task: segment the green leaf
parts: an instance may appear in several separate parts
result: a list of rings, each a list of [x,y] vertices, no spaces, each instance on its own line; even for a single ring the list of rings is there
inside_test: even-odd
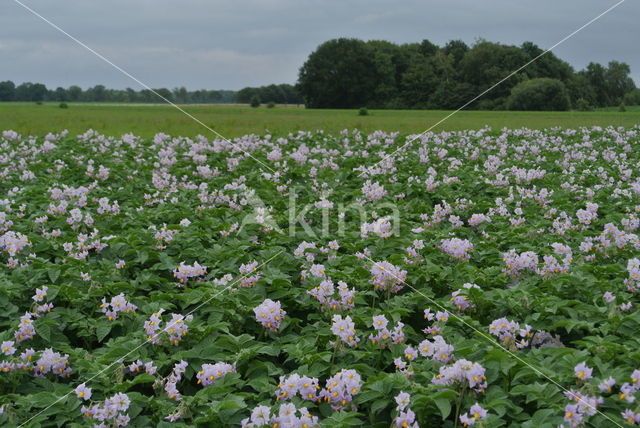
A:
[[[444,398],[436,398],[433,400],[440,412],[443,420],[447,418],[450,415],[451,411],[451,404],[449,400]]]
[[[60,268],[56,267],[54,268],[48,268],[47,271],[48,276],[51,282],[54,283],[56,282],[60,275]]]
[[[47,342],[50,342],[51,338],[51,328],[49,324],[45,322],[41,322],[43,323],[35,323],[35,329],[37,334],[43,339]]]
[[[96,335],[99,342],[102,342],[104,339],[110,332],[113,326],[113,322],[99,322],[96,328]]]

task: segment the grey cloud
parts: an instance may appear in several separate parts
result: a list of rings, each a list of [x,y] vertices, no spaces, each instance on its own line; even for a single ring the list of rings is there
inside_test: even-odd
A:
[[[471,1],[467,0],[239,0],[235,1],[179,0],[114,0],[103,2],[82,0],[23,0],[28,5],[153,87],[223,88],[236,89],[249,85],[295,82],[298,70],[306,57],[319,43],[332,38],[345,36],[366,39],[384,39],[399,43],[413,42],[427,39],[441,45],[452,39],[461,39],[470,44],[479,37],[511,44],[532,41],[543,48],[549,47],[616,2],[592,0],[534,1],[502,0]],[[51,87],[78,84],[85,87],[100,83],[113,88],[138,87],[133,82],[11,1],[0,3],[0,80],[39,81]],[[640,14],[640,2],[627,0],[620,7],[558,47],[554,52],[580,70],[591,60],[604,63],[614,59],[631,64],[635,79],[640,85],[640,60],[636,46],[640,30],[634,21]]]

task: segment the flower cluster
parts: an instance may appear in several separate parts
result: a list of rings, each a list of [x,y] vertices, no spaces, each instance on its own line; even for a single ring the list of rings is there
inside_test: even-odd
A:
[[[242,264],[239,269],[239,273],[243,276],[242,277],[239,282],[240,286],[246,288],[251,287],[257,283],[260,279],[260,275],[256,273],[258,265],[258,261],[254,261],[247,264]]]
[[[177,384],[182,378],[182,376],[185,372],[188,365],[189,364],[185,361],[182,360],[176,364],[175,363],[171,373],[166,378],[162,380],[164,383],[164,389],[169,399],[179,401],[183,398],[181,394],[177,388]]]
[[[155,247],[160,250],[166,249],[166,243],[172,242],[175,234],[179,232],[179,230],[173,229],[167,229],[166,223],[159,229],[154,225],[148,227],[149,230],[151,230],[155,232],[154,236],[157,242]]]
[[[448,239],[443,239],[441,242],[440,249],[445,253],[451,256],[460,261],[466,261],[470,259],[470,255],[469,253],[473,250],[474,246],[471,242],[465,239],[453,238]]]
[[[406,264],[414,264],[420,261],[421,257],[417,250],[424,249],[424,244],[423,240],[414,240],[411,247],[405,247],[406,255],[402,261]]]
[[[462,423],[464,427],[473,426],[480,420],[485,419],[487,415],[487,411],[483,408],[476,402],[470,409],[468,413],[462,414],[459,418],[460,422]]]
[[[98,200],[99,207],[96,210],[98,214],[107,214],[118,215],[120,212],[120,208],[119,204],[117,200],[110,204],[109,198],[103,197]]]
[[[112,297],[110,302],[107,302],[105,298],[102,299],[102,303],[99,306],[101,310],[106,316],[109,321],[117,320],[118,316],[118,313],[122,312],[127,313],[133,313],[137,310],[137,306],[132,304],[125,299],[124,293],[120,293],[118,296]]]
[[[47,295],[49,289],[46,285],[41,288],[37,288],[35,292],[34,296],[32,296],[32,300],[37,303],[43,302]],[[31,314],[37,318],[38,313],[50,312],[54,307],[52,303],[44,303],[35,307],[35,313]]]
[[[207,267],[199,265],[196,261],[193,265],[185,265],[183,261],[176,268],[173,272],[173,276],[182,284],[186,283],[192,278],[198,278],[206,275],[207,271]]]
[[[203,386],[207,386],[211,385],[218,379],[228,373],[235,373],[236,369],[234,365],[222,362],[220,362],[213,364],[203,364],[201,370],[197,373],[196,377],[199,381],[197,383]]]
[[[403,284],[407,277],[407,271],[401,269],[386,261],[375,262],[370,269],[370,271],[373,276],[371,282],[376,290],[388,291],[392,293],[396,293],[401,290],[404,286]]]
[[[26,312],[23,316],[20,317],[20,322],[18,328],[14,333],[14,336],[17,342],[31,339],[36,335],[35,329],[33,325],[33,318],[38,316],[37,313]]]
[[[602,397],[587,396],[578,391],[570,390],[564,392],[565,397],[573,402],[566,405],[564,412],[564,421],[571,427],[576,427],[580,426],[585,422],[587,418],[594,415],[598,412],[597,407],[604,402]],[[589,367],[584,362],[574,366],[574,375],[582,385],[588,380],[592,378],[593,369]],[[609,392],[614,383],[615,385],[615,380],[611,379],[607,379],[598,386],[601,391],[608,390]]]
[[[359,394],[362,383],[360,375],[355,370],[347,369],[343,369],[327,380],[325,388],[320,392],[320,398],[332,404],[331,405],[334,410],[340,410],[347,409],[350,405],[354,395]]]
[[[505,263],[505,267],[502,271],[504,274],[512,276],[519,276],[524,271],[528,270],[532,272],[537,272],[537,268],[539,261],[538,255],[536,253],[529,251],[518,254],[515,250],[511,250],[508,252],[503,254],[503,262]]]
[[[309,278],[316,278],[323,279],[327,278],[325,266],[322,264],[313,264],[306,268],[301,271],[301,279],[306,280]]]
[[[317,299],[322,306],[322,310],[348,310],[354,308],[354,299],[356,292],[355,288],[349,289],[347,284],[340,280],[337,287],[338,293],[337,297],[335,294],[335,288],[333,281],[328,278],[323,280],[320,284],[307,292],[310,295]]]
[[[28,349],[20,354],[20,362],[0,361],[0,372],[9,373],[7,372],[23,370],[29,372],[35,372],[35,367],[32,361],[36,352],[32,349]],[[15,343],[11,341],[4,341],[0,346],[2,353],[7,356],[13,355],[18,350],[14,347]]]
[[[381,199],[387,195],[387,193],[383,186],[382,186],[377,182],[372,183],[371,181],[367,180],[362,187],[362,192],[366,199],[370,201],[376,201]]]
[[[401,428],[419,428],[419,424],[415,421],[416,417],[415,413],[408,407],[410,403],[411,398],[410,394],[401,391],[395,398],[396,404],[397,404],[396,408],[397,414],[394,420],[395,426]]]
[[[361,226],[361,235],[363,238],[367,238],[369,233],[372,233],[376,235],[381,238],[387,238],[393,235],[393,225],[390,217],[384,217],[378,219],[371,223],[363,223]]]
[[[568,423],[570,427],[575,427],[579,426],[584,422],[586,418],[594,415],[598,412],[597,407],[605,401],[600,397],[587,396],[579,392],[573,391],[567,391],[563,394],[576,404],[566,404],[564,412],[564,421]]]
[[[129,424],[130,418],[126,413],[130,405],[130,399],[125,393],[118,393],[107,399],[101,404],[96,404],[90,407],[82,406],[81,411],[84,416],[94,420],[100,422],[99,426],[105,426],[110,425],[120,427],[126,426]]]
[[[61,377],[67,377],[72,371],[69,366],[68,355],[63,355],[59,353],[55,352],[51,349],[45,349],[41,354],[38,360],[36,361],[34,369],[34,377],[42,377],[49,372]]]
[[[489,327],[489,332],[493,335],[499,338],[500,342],[511,350],[521,349],[529,345],[529,342],[532,335],[530,325],[525,325],[522,329],[518,323],[504,318],[499,318],[492,322]]]
[[[600,205],[593,203],[587,202],[586,209],[581,209],[576,212],[576,216],[579,222],[585,225],[589,225],[594,220],[598,217],[597,211]]]
[[[473,308],[474,306],[467,295],[468,291],[466,290],[475,289],[480,290],[480,287],[474,284],[470,283],[463,284],[463,288],[452,292],[450,301],[451,300],[459,311],[462,311],[466,309]]]
[[[432,379],[432,383],[438,385],[444,385],[449,386],[458,383],[477,392],[483,392],[487,387],[485,370],[480,364],[461,359],[451,365],[441,367],[438,374]]]
[[[442,333],[442,329],[444,325],[445,325],[449,318],[449,313],[446,311],[437,311],[435,314],[428,308],[424,310],[424,318],[428,321],[433,321],[433,324],[427,328],[423,329],[423,333],[431,335],[438,335]]]
[[[280,406],[278,414],[272,415],[269,407],[265,406],[259,406],[253,409],[250,418],[243,419],[241,422],[241,428],[258,428],[266,426],[288,428],[313,428],[319,426],[319,421],[318,417],[314,416],[304,407],[298,409],[293,403],[285,403]]]
[[[360,340],[356,335],[355,325],[350,316],[347,316],[343,319],[342,315],[334,315],[332,318],[332,325],[331,329],[332,333],[338,337],[341,341],[347,344],[352,347],[357,345]]]
[[[275,393],[278,401],[291,399],[298,394],[305,400],[316,401],[319,399],[317,392],[320,388],[318,379],[305,376],[301,376],[297,374],[293,374],[288,377],[281,376],[279,379],[279,383]]]
[[[147,374],[154,375],[157,371],[157,367],[151,362],[144,363],[143,361],[137,360],[129,365],[127,368],[127,372],[132,373],[139,373],[143,371]]]
[[[624,280],[629,291],[634,292],[640,287],[640,259],[636,258],[628,259],[627,266],[628,278]]]
[[[20,233],[12,231],[9,231],[0,236],[0,249],[6,251],[11,258],[23,251],[25,247],[31,246],[31,243],[27,236]]]
[[[192,315],[185,316],[178,314],[171,314],[172,318],[171,320],[167,322],[163,330],[169,335],[169,342],[176,345],[182,340],[182,337],[188,333],[188,327],[186,323],[192,321],[193,317]],[[147,339],[152,343],[157,344],[161,344],[160,333],[162,321],[161,316],[164,311],[163,308],[157,312],[152,314],[150,318],[144,323],[144,328],[147,335]]]
[[[411,361],[416,357],[418,353],[423,357],[427,357],[439,362],[444,363],[450,362],[453,358],[454,347],[446,342],[441,335],[434,336],[432,342],[425,338],[418,346],[417,352],[413,347],[407,347],[405,350],[405,357]]]
[[[373,316],[372,326],[376,331],[375,335],[370,335],[369,339],[373,344],[377,344],[380,346],[387,346],[391,342],[395,344],[399,344],[403,343],[405,338],[403,330],[404,325],[402,322],[398,322],[392,331],[387,330],[387,326],[389,322],[387,318],[383,315]]]
[[[492,221],[491,217],[488,216],[484,214],[473,214],[468,220],[468,224],[473,227],[477,226],[482,223],[491,223]]]
[[[253,309],[257,321],[261,323],[265,327],[271,331],[277,331],[279,328],[284,316],[286,313],[281,307],[281,303],[270,299],[266,299],[260,305]]]

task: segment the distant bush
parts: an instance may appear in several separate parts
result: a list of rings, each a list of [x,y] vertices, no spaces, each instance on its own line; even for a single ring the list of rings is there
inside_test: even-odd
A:
[[[593,107],[587,100],[583,98],[579,98],[576,102],[575,106],[575,110],[580,111],[593,111]]]
[[[44,103],[41,101],[36,101],[36,103],[35,101],[36,105],[41,105]]]
[[[626,105],[635,106],[640,105],[640,89],[634,89],[626,94],[624,97],[624,104]]]
[[[276,102],[270,101],[267,104],[267,108],[274,108],[276,104],[274,103]]]
[[[507,109],[512,110],[551,111],[561,111],[568,110],[570,106],[570,102],[567,89],[562,81],[556,79],[546,78],[536,78],[521,82],[511,90],[511,94],[506,103]]]
[[[621,112],[626,112],[626,107],[624,102],[622,102],[619,106],[619,107],[618,111]]]
[[[66,102],[62,102],[59,104],[59,108],[63,109],[67,109],[68,108],[68,104]]]
[[[363,107],[359,109],[358,115],[361,116],[368,116],[369,114],[368,109],[365,107]]]
[[[250,102],[250,106],[256,108],[260,106],[261,102],[260,98],[256,95],[255,95],[251,98]]]

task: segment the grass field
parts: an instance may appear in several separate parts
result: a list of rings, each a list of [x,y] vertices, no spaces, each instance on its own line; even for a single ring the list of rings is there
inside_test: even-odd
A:
[[[390,110],[372,110],[369,116],[359,116],[355,110],[310,110],[302,108],[278,106],[273,109],[226,105],[200,105],[183,107],[191,114],[225,137],[236,137],[250,133],[263,133],[267,131],[282,135],[297,130],[312,130],[321,129],[333,133],[346,128],[357,128],[367,132],[375,130],[396,131],[403,133],[420,133],[451,113],[446,111]],[[165,105],[89,104],[70,104],[68,109],[60,109],[57,103],[46,103],[39,105],[32,103],[0,103],[0,130],[12,129],[23,134],[39,135],[67,129],[74,135],[85,131],[90,128],[109,135],[120,135],[129,131],[147,138],[160,131],[173,135],[191,136],[211,133],[203,127],[173,107]],[[463,111],[443,122],[435,130],[451,130],[474,129],[489,125],[495,129],[528,127],[538,129],[560,126],[573,128],[586,125],[632,126],[640,123],[640,108],[630,106],[627,112],[621,113],[615,109],[592,112],[519,112],[497,111]]]

